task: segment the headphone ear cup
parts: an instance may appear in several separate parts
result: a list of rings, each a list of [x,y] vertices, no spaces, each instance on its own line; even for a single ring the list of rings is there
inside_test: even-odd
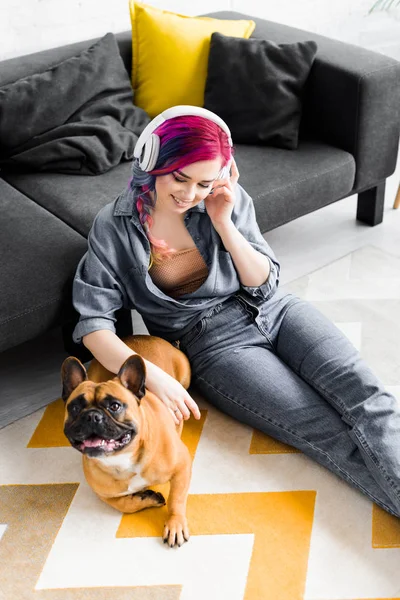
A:
[[[158,157],[159,153],[160,144],[160,140],[159,136],[153,133],[146,142],[142,150],[142,153],[139,164],[141,169],[147,172],[153,170],[157,162]]]

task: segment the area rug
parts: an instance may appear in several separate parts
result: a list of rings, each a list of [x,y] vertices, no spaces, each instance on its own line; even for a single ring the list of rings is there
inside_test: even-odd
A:
[[[63,408],[61,399],[0,431],[0,599],[5,600],[332,600],[400,599],[400,521],[381,510],[363,495],[301,453],[225,416],[193,392],[202,410],[202,421],[188,420],[183,434],[194,460],[188,507],[191,538],[183,547],[171,549],[160,540],[166,508],[151,509],[125,516],[98,500],[83,478],[80,453],[70,447],[62,432]],[[313,303],[344,331],[389,390],[400,399],[400,258],[368,245],[284,287]]]

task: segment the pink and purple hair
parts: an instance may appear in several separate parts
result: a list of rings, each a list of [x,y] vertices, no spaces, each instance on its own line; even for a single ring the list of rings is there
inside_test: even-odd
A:
[[[197,161],[210,160],[220,157],[222,161],[222,168],[228,164],[233,154],[227,135],[215,122],[200,116],[178,116],[163,122],[154,132],[160,137],[160,147],[158,159],[154,169],[150,172],[145,172],[140,168],[138,159],[134,160],[132,170],[132,177],[129,183],[138,212],[140,221],[145,231],[151,246],[151,264],[159,262],[173,254],[175,250],[168,247],[165,241],[154,238],[151,231],[153,221],[152,216],[154,205],[149,194],[150,190],[155,193],[155,184],[157,176],[169,174]]]

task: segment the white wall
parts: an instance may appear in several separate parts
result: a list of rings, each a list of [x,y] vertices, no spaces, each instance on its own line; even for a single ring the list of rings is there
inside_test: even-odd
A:
[[[400,59],[400,10],[395,15],[379,12],[368,15],[368,10],[375,0],[149,0],[148,3],[164,9],[191,15],[229,9],[283,23],[381,51]],[[103,35],[109,31],[118,32],[130,29],[128,0],[0,0],[0,60]]]
[[[103,35],[109,31],[116,32],[129,30],[131,26],[128,0],[0,0],[0,60],[66,44],[84,40]],[[157,7],[187,15],[192,15],[221,10],[230,9],[231,0],[151,0],[147,3]]]
[[[232,0],[233,9],[245,13],[245,9],[255,15],[268,19],[326,35],[334,35],[341,32],[342,27],[355,16],[357,18],[366,13],[373,0],[276,0],[270,0],[263,2],[256,0]]]
[[[393,7],[391,11],[375,11],[369,14],[369,10],[376,0],[231,0],[232,9],[240,12],[247,13],[273,21],[282,23],[371,49],[391,55],[400,60],[400,7]]]

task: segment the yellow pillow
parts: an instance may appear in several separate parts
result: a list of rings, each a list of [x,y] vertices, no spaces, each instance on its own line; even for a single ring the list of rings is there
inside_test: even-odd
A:
[[[251,20],[223,20],[206,17],[190,17],[174,13],[130,0],[130,11],[132,26],[132,85],[135,91],[134,103],[145,110],[152,118],[171,106],[185,104],[203,107],[211,33],[218,32],[228,36],[248,38],[254,30],[255,22]]]

